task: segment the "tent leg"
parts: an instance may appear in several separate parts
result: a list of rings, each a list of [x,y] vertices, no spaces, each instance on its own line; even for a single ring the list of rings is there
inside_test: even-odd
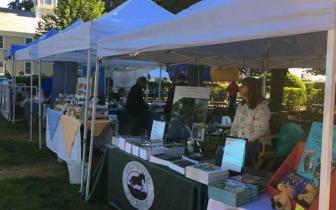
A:
[[[334,57],[336,56],[336,36],[335,29],[328,31],[327,53],[326,66],[326,78],[325,87],[324,106],[323,121],[322,144],[321,159],[321,163],[320,180],[320,192],[319,209],[329,209],[330,197],[331,175],[332,154],[333,140],[334,118],[335,86],[336,62]]]
[[[87,128],[88,116],[89,97],[91,88],[90,87],[91,66],[91,52],[92,51],[88,50],[87,67],[86,78],[87,76],[86,85],[86,94],[84,112],[84,128],[83,145],[82,158],[81,175],[81,179],[80,192],[83,192],[84,178],[85,165],[86,157],[87,136],[87,134],[88,126]]]
[[[33,72],[31,72],[30,79],[30,142],[32,142],[33,128]]]
[[[267,71],[264,71],[263,74],[262,87],[262,91],[264,92],[262,92],[264,97],[266,97],[266,83],[267,75]]]
[[[12,61],[13,63],[13,67],[12,84],[12,123],[15,123],[15,112],[16,96],[16,61],[14,57],[13,57]]]
[[[159,93],[158,91],[159,100],[161,100],[161,96],[162,82],[162,65],[160,65],[160,74],[159,87],[159,91],[158,89]]]
[[[43,149],[42,148],[41,136],[42,128],[42,111],[41,102],[42,104],[41,97],[41,62],[39,59],[38,64],[38,113],[39,129],[38,127],[39,131],[39,150]]]
[[[91,170],[92,162],[93,144],[94,139],[95,135],[96,114],[96,104],[98,95],[98,91],[99,73],[99,59],[97,56],[96,61],[95,77],[94,88],[94,94],[92,111],[92,115],[91,132],[90,144],[89,151],[89,155],[88,170],[87,174],[86,191],[85,196],[86,202],[88,199],[90,186]]]

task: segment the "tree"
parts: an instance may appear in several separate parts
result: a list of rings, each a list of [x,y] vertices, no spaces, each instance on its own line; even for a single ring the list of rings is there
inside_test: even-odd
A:
[[[14,10],[21,10],[21,5],[19,1],[12,1],[8,4],[8,8]]]
[[[79,19],[86,21],[92,20],[97,18],[104,14],[105,7],[105,3],[100,0],[64,0],[58,2],[58,6],[55,10],[55,15],[49,15],[43,16],[41,21],[39,21],[37,30],[37,34],[40,36],[51,29],[56,28],[61,30],[66,28]]]
[[[42,17],[42,20],[38,22],[38,26],[36,30],[36,36],[39,37],[46,33],[51,29],[53,28],[57,29],[61,29],[59,27],[59,19],[54,15],[49,14]]]
[[[273,69],[271,72],[272,77],[271,82],[271,91],[269,107],[272,112],[278,112],[280,111],[282,107],[282,103],[284,92],[284,88],[286,77],[288,70],[286,69]]]
[[[198,0],[158,0],[154,0],[156,3],[169,11],[176,14],[177,13],[181,11],[198,2],[200,1]],[[105,7],[107,12],[112,10],[120,5],[126,1],[127,0],[105,0]]]
[[[34,2],[31,0],[22,0],[21,2],[17,0],[13,1],[8,4],[8,8],[10,9],[17,10],[32,11],[31,10],[34,6]]]
[[[323,68],[314,68],[305,70],[307,73],[310,73],[314,75],[325,75],[325,69]]]

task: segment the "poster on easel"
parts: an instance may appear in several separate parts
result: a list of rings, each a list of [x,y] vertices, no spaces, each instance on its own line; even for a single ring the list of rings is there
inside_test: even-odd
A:
[[[203,141],[204,137],[206,119],[207,115],[209,98],[210,94],[210,88],[200,87],[196,87],[176,86],[173,101],[173,105],[171,115],[171,122],[168,128],[168,132],[167,134],[169,139],[176,139],[185,140],[191,138],[197,141]]]
[[[86,78],[82,77],[78,78],[77,86],[76,95],[80,97],[85,97],[86,95],[86,89],[87,89],[86,85],[87,87],[86,82]]]

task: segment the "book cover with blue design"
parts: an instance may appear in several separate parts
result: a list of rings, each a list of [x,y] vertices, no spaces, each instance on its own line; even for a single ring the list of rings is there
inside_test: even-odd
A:
[[[317,186],[319,185],[320,173],[321,156],[322,144],[322,128],[323,124],[319,122],[313,122],[306,144],[304,151],[302,155],[300,163],[297,172],[298,174],[311,180],[312,180],[313,184]],[[334,134],[333,145],[333,169],[335,165],[336,142],[335,144],[336,135],[335,135]],[[334,133],[336,134],[336,127],[334,125]]]

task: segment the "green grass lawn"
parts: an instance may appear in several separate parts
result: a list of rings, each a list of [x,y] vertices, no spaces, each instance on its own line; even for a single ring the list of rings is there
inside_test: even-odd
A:
[[[4,118],[0,117],[0,210],[82,210],[102,210],[113,209],[105,204],[91,203],[87,204],[81,198],[79,192],[79,185],[69,185],[67,168],[65,163],[61,163],[57,161],[56,155],[50,152],[44,145],[42,151],[38,151],[37,134],[36,128],[34,132],[33,144],[28,142],[29,136],[29,126],[24,123],[20,123],[12,124],[6,121]],[[44,133],[43,135],[43,143],[44,141]]]

